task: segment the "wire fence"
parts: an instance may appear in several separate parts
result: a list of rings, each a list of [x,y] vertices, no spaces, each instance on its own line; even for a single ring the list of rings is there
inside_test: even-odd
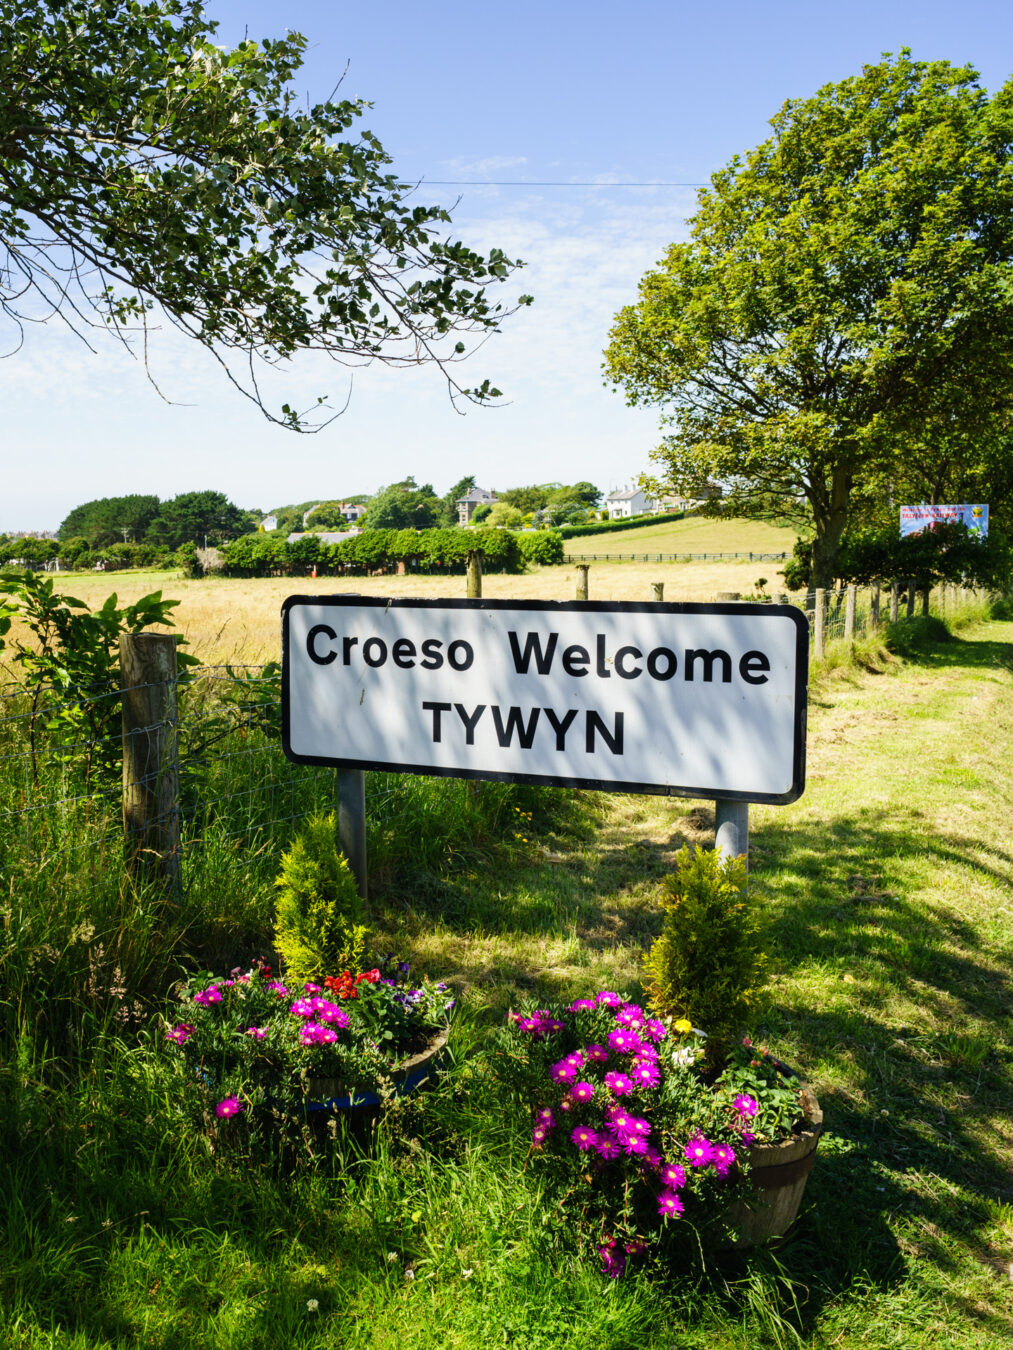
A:
[[[144,741],[169,733],[176,776],[171,793],[179,855],[179,883],[188,893],[203,886],[217,889],[261,885],[276,874],[278,858],[299,822],[318,810],[334,810],[337,792],[336,770],[290,762],[281,749],[281,670],[276,666],[204,666],[184,673],[174,685],[172,724],[134,725],[131,735]],[[0,872],[13,905],[22,886],[53,896],[102,886],[112,895],[130,873],[138,851],[125,826],[125,805],[131,790],[121,726],[122,690],[110,687],[72,693],[50,686],[31,689],[10,685],[0,687]],[[812,636],[811,656],[819,661],[837,644],[856,641],[880,627],[922,610],[946,616],[968,601],[972,593],[948,586],[917,596],[909,582],[876,588],[849,588],[777,598],[805,612]],[[376,775],[372,809],[381,817],[391,807],[385,797],[399,790],[389,776]],[[773,600],[771,596],[724,593],[717,600]]]

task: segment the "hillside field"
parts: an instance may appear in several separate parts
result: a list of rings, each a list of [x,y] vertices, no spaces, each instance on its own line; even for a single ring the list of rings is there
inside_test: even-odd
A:
[[[567,557],[583,553],[591,553],[617,555],[648,552],[671,553],[738,552],[791,552],[798,535],[795,530],[758,521],[691,516],[678,520],[661,522],[614,533],[574,537],[565,542]]]

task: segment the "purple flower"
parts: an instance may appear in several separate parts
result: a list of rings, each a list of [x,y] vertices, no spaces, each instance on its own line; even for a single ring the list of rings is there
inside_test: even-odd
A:
[[[575,1080],[577,1076],[577,1068],[566,1060],[561,1060],[550,1067],[550,1076],[555,1083],[569,1083]]]
[[[659,1057],[658,1052],[654,1046],[649,1042],[645,1041],[641,1041],[640,1048],[638,1052],[638,1061],[647,1061],[652,1063],[656,1063]]]
[[[645,1254],[648,1248],[646,1242],[639,1240],[634,1240],[625,1244],[625,1250],[627,1255],[636,1257]]]
[[[633,1132],[633,1122],[634,1118],[630,1113],[617,1108],[611,1108],[606,1114],[606,1119],[615,1134],[621,1137]]]
[[[316,1017],[318,1021],[344,1028],[348,1026],[350,1022],[349,1014],[337,1004],[323,999],[314,999]]]
[[[627,1004],[622,1006],[615,1019],[618,1025],[639,1030],[644,1024],[644,1016],[643,1011],[637,1004]]]
[[[313,1021],[305,1023],[300,1029],[299,1036],[300,1043],[304,1046],[309,1046],[332,1043],[337,1040],[337,1033],[330,1027]]]
[[[570,1091],[571,1099],[578,1102],[587,1102],[593,1099],[594,1093],[594,1087],[590,1082],[582,1081],[574,1084]]]
[[[616,1141],[603,1134],[598,1137],[596,1150],[600,1158],[606,1161],[614,1160],[620,1156],[621,1149]]]
[[[620,997],[617,993],[611,991],[603,990],[596,995],[596,1003],[601,1006],[615,1008],[620,1006],[622,1001]]]
[[[587,1126],[578,1126],[572,1130],[570,1138],[580,1151],[587,1151],[596,1147],[599,1141],[596,1133]]]
[[[272,982],[267,985],[267,989],[281,997],[288,995],[288,987],[279,982]]]
[[[312,1018],[315,1011],[314,1000],[298,999],[290,1005],[290,1011],[293,1015],[304,1018]]]
[[[640,1038],[634,1031],[626,1029],[616,1029],[609,1033],[607,1040],[611,1049],[620,1053],[635,1053],[639,1051],[641,1044]]]
[[[550,1129],[554,1126],[555,1122],[554,1114],[551,1108],[546,1107],[537,1112],[536,1117],[537,1123],[546,1129]]]
[[[584,1011],[593,1011],[596,1007],[596,1003],[594,999],[577,999],[567,1007],[567,1011],[573,1013]]]
[[[639,1086],[649,1088],[656,1087],[660,1080],[660,1073],[656,1066],[649,1062],[640,1062],[634,1068],[632,1076]]]
[[[681,1165],[673,1163],[664,1163],[660,1169],[660,1177],[665,1186],[671,1189],[676,1189],[683,1186],[686,1180],[685,1170]]]
[[[702,1136],[698,1135],[690,1139],[684,1149],[684,1156],[692,1167],[702,1167],[710,1165],[713,1157],[713,1145]]]
[[[195,1027],[191,1024],[182,1023],[166,1031],[166,1038],[174,1042],[179,1045],[183,1045],[195,1031]]]
[[[719,1176],[726,1176],[736,1158],[734,1150],[730,1145],[720,1144],[714,1144],[712,1151],[712,1163]]]
[[[321,986],[311,982],[307,982],[304,986],[305,993],[318,994],[321,992]]]
[[[756,1135],[751,1132],[743,1131],[741,1137],[743,1143],[747,1148],[754,1142]]]
[[[757,1114],[758,1108],[758,1104],[756,1100],[747,1094],[739,1094],[733,1101],[732,1105],[734,1110],[740,1115],[748,1118],[752,1118]]]
[[[546,1010],[537,1010],[531,1017],[523,1018],[517,1018],[515,1024],[519,1029],[528,1033],[535,1039],[542,1039],[556,1032],[563,1030],[564,1024],[553,1016]]]
[[[659,1214],[666,1217],[678,1215],[684,1212],[684,1206],[677,1195],[673,1191],[665,1190],[658,1195],[658,1210]]]
[[[222,995],[217,986],[213,985],[195,994],[193,998],[194,1002],[202,1006],[208,1006],[222,1002]]]
[[[612,1239],[597,1248],[598,1253],[602,1261],[604,1274],[609,1278],[613,1279],[621,1277],[625,1271],[626,1265],[626,1257],[624,1253],[616,1249],[616,1242]]]
[[[631,1122],[631,1132],[632,1132],[646,1139],[651,1134],[651,1127],[649,1123],[645,1118],[637,1117],[632,1117]]]
[[[605,1073],[604,1080],[605,1086],[616,1096],[623,1096],[632,1091],[634,1085],[632,1079],[623,1073],[615,1072]]]
[[[259,1040],[265,1039],[267,1035],[266,1029],[261,1028],[254,1026],[249,1026],[246,1030],[244,1034],[254,1039]]]
[[[625,1135],[620,1141],[621,1147],[628,1156],[642,1156],[646,1154],[648,1147],[645,1139],[639,1135],[635,1134]]]
[[[646,1034],[652,1042],[660,1042],[667,1034],[667,1029],[663,1023],[656,1019],[651,1019],[646,1022],[644,1030]]]
[[[244,1109],[243,1105],[236,1096],[229,1096],[218,1103],[215,1107],[215,1113],[218,1118],[229,1118],[234,1116]]]
[[[643,1160],[644,1164],[653,1169],[657,1169],[662,1162],[662,1155],[655,1149],[649,1146],[643,1156]]]
[[[548,1128],[537,1124],[532,1131],[532,1147],[541,1149],[548,1135]]]
[[[586,1059],[594,1063],[605,1064],[608,1060],[608,1052],[603,1046],[596,1044],[586,1046],[584,1052]]]

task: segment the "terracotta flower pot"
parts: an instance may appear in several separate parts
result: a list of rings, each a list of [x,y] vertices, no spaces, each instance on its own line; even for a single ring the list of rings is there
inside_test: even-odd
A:
[[[306,1106],[307,1111],[332,1111],[345,1113],[349,1122],[373,1119],[379,1115],[384,1100],[376,1092],[360,1090],[349,1091],[341,1081],[336,1079],[311,1078],[308,1082],[311,1099]],[[390,1075],[391,1091],[398,1096],[409,1094],[423,1085],[430,1075],[447,1043],[450,1028],[444,1028],[424,1050],[413,1056]]]
[[[749,1172],[748,1181],[755,1195],[737,1200],[729,1208],[727,1220],[739,1235],[727,1245],[744,1247],[783,1235],[797,1218],[808,1175],[815,1161],[816,1151],[823,1126],[823,1113],[814,1094],[807,1088],[802,1091],[803,1121],[790,1138],[776,1143],[757,1143],[748,1149]]]

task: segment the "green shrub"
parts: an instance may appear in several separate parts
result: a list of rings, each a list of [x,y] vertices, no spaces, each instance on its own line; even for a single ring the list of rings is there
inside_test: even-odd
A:
[[[564,560],[563,538],[557,529],[524,533],[518,535],[517,540],[521,556],[525,562],[545,566],[562,564]]]
[[[295,981],[313,980],[348,969],[358,969],[365,945],[364,906],[348,861],[337,847],[337,823],[334,813],[313,815],[296,836],[288,852],[282,855],[275,915],[275,942],[289,978]]]
[[[648,976],[647,985],[653,1010],[660,1016],[684,1019],[708,1032],[707,1057],[714,1065],[721,1062],[730,1043],[742,1035],[756,1007],[763,978],[764,959],[759,949],[756,919],[749,907],[744,860],[722,858],[718,851],[691,850],[684,846],[677,855],[675,873],[665,879],[663,931],[653,944],[646,959]]]

